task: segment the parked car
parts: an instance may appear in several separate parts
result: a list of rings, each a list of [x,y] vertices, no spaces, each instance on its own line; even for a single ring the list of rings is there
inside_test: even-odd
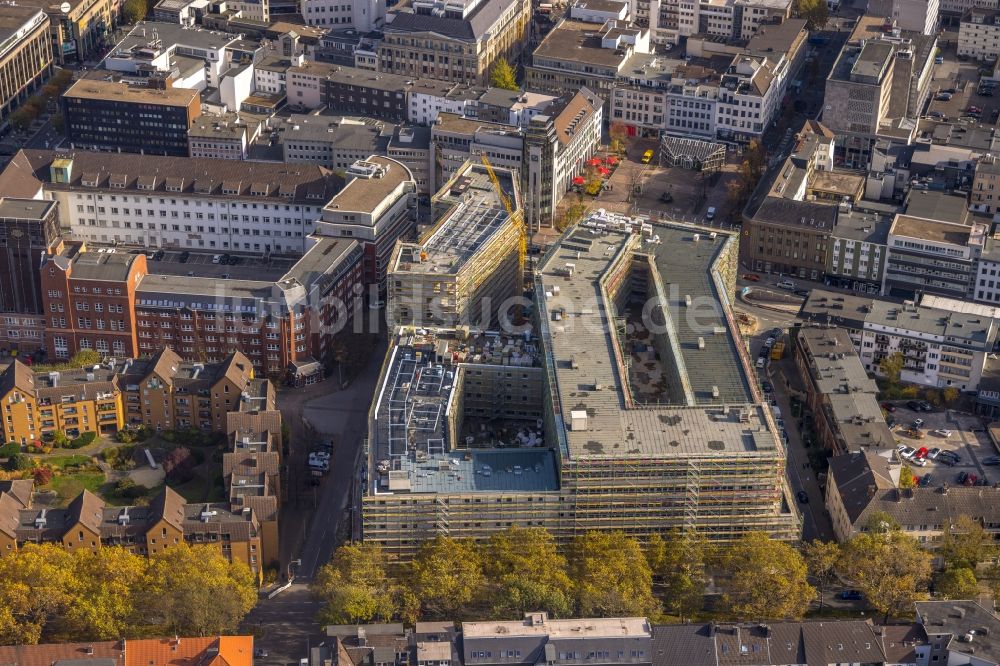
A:
[[[217,264],[221,263],[221,262],[223,255],[219,254],[213,255],[212,260],[212,264]]]
[[[793,281],[789,280],[783,280],[778,282],[776,286],[781,289],[794,290],[796,285]]]
[[[838,596],[841,600],[850,601],[860,601],[863,599],[863,595],[860,591],[856,590],[845,590],[840,592]]]
[[[749,281],[756,282],[761,280],[760,276],[752,273],[742,274],[742,279]]]
[[[909,447],[904,445],[897,448],[901,457],[908,459],[911,458],[916,451],[913,447]]]
[[[959,473],[957,479],[957,483],[961,484],[965,484],[965,483],[969,476],[968,472],[963,471]]]
[[[764,368],[766,364],[766,357],[760,356],[762,357],[758,357],[756,364],[756,368],[759,369],[764,369]]]
[[[963,482],[963,485],[969,486],[973,486],[977,484],[978,478],[975,473],[969,473]]]
[[[938,447],[934,447],[929,450],[927,455],[928,459],[934,460],[937,459],[942,450]]]
[[[188,251],[184,251],[180,254],[179,259],[178,258],[179,263],[187,263],[190,257],[190,252]]]
[[[932,481],[932,475],[929,473],[922,476],[920,480],[919,485],[925,487],[929,485]]]
[[[641,161],[644,164],[649,164],[654,156],[654,151],[650,149],[645,151],[642,156]]]
[[[912,457],[910,460],[910,464],[920,467],[925,467],[928,461],[924,458]]]
[[[957,452],[949,450],[942,450],[938,457],[940,459],[948,459],[952,460],[956,462],[961,462],[962,460],[961,456]]]
[[[713,206],[707,208],[705,216],[706,220],[714,220],[717,212],[715,207]]]
[[[947,438],[952,435],[952,431],[944,428],[940,428],[933,431],[933,435],[934,434],[941,437]]]
[[[923,411],[920,403],[914,400],[911,400],[906,403],[907,408],[914,411]]]
[[[895,406],[889,403],[882,403],[881,406],[886,412],[890,413],[894,413],[896,410]]]
[[[252,655],[256,658],[265,658],[269,656],[269,652],[265,649],[261,648],[255,648]]]
[[[162,260],[165,256],[165,251],[161,249],[155,252],[152,257],[153,261],[158,261]]]
[[[773,328],[769,333],[769,335],[776,338],[776,339],[780,339],[783,334],[783,332],[781,328]]]
[[[673,195],[669,192],[663,192],[660,196],[660,201],[664,203],[669,203],[673,202]]]
[[[928,449],[925,447],[921,447],[914,453],[914,458],[925,459],[928,457]]]
[[[805,490],[801,490],[797,492],[797,498],[799,503],[805,504],[809,503],[809,499],[808,495]]]
[[[804,298],[808,298],[810,294],[810,290],[800,289],[794,291],[794,295],[802,297]]]
[[[914,428],[918,428],[922,427],[925,423],[923,419],[918,418],[913,421],[912,426]]]
[[[981,461],[984,466],[996,466],[1000,465],[1000,456],[990,456],[985,458]]]
[[[929,412],[933,411],[933,406],[928,402],[924,400],[921,400],[917,402],[920,406],[920,409],[923,411]]]

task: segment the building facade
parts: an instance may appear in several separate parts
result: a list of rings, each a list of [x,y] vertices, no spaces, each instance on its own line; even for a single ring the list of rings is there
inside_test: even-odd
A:
[[[5,8],[3,17],[0,21],[0,126],[4,125],[11,113],[32,95],[52,73],[53,57],[49,17],[41,8],[29,6],[10,6]]]

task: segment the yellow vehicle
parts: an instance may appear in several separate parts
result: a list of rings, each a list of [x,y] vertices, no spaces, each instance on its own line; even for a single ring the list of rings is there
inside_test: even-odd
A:
[[[642,159],[642,163],[646,164],[650,163],[652,159],[654,154],[654,150],[648,150],[643,153]]]
[[[784,353],[784,343],[780,341],[777,341],[772,348],[770,356],[772,360],[782,360]]]
[[[911,427],[904,430],[904,433],[910,437],[916,439],[922,439],[926,436],[923,432],[915,428]]]

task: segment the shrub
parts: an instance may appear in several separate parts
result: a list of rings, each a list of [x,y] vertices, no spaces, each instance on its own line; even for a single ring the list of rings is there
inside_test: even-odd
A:
[[[23,454],[18,453],[8,458],[6,468],[10,471],[25,471],[29,470],[34,466],[31,458]]]
[[[53,472],[51,468],[47,467],[37,467],[32,470],[32,476],[36,486],[43,486],[49,484],[53,477]]]
[[[162,464],[166,477],[168,483],[180,484],[190,480],[194,475],[194,459],[190,450],[185,447],[179,447],[170,451],[162,462]]]
[[[10,442],[0,447],[0,458],[8,458],[18,454],[21,452],[21,446],[16,442]]]
[[[69,442],[66,446],[71,449],[78,449],[90,445],[96,440],[97,434],[91,431],[92,432],[86,432]]]
[[[124,477],[118,481],[115,487],[116,493],[122,497],[128,499],[135,499],[143,496],[148,492],[148,488],[137,483],[129,477]]]
[[[133,431],[128,429],[124,429],[118,431],[115,435],[115,440],[121,443],[128,444],[132,443],[136,441],[136,433]]]

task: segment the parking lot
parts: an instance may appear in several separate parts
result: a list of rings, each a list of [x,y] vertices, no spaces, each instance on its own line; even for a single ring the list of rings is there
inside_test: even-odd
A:
[[[936,448],[957,453],[962,460],[952,466],[946,465],[943,460],[928,459],[922,467],[910,461],[904,461],[912,470],[915,476],[922,478],[930,473],[929,486],[957,485],[960,473],[975,474],[977,481],[985,478],[988,484],[1000,482],[1000,467],[982,464],[986,460],[999,455],[978,417],[942,409],[916,412],[908,408],[905,401],[894,401],[890,403],[896,410],[889,415],[896,421],[892,428],[899,444],[917,449],[924,447],[931,449]],[[903,432],[917,419],[925,421],[917,430],[924,436],[918,439]],[[948,435],[935,431],[939,430],[951,431]]]
[[[985,64],[971,59],[959,60],[953,45],[943,44],[940,52],[944,59],[943,63],[935,66],[934,76],[931,89],[931,98],[927,111],[928,116],[941,116],[941,120],[953,122],[963,118],[968,124],[991,124],[994,112],[1000,112],[1000,94],[985,96],[979,94],[980,78],[990,70]],[[981,118],[977,120],[967,117],[966,112],[970,106],[978,107],[981,111]],[[941,90],[954,90],[950,100],[937,99]]]
[[[282,277],[295,262],[294,259],[281,257],[267,259],[257,256],[239,255],[240,261],[239,265],[224,265],[213,262],[214,253],[190,252],[186,262],[181,263],[182,251],[166,251],[160,260],[148,259],[148,266],[151,273],[173,275],[188,275],[200,277],[251,280],[272,280]]]

